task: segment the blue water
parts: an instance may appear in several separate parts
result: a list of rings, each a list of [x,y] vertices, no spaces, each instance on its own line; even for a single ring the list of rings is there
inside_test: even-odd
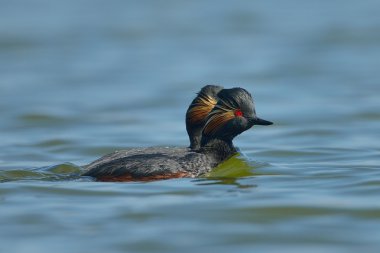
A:
[[[380,248],[380,71],[380,1],[352,1],[335,0],[314,2],[297,0],[281,1],[94,1],[2,0],[0,7],[0,252],[79,252],[378,252]],[[206,178],[165,180],[145,183],[99,183],[79,176],[82,166],[116,149],[155,146],[188,146],[188,140],[184,124],[184,113],[195,94],[204,84],[219,84],[227,87],[242,86],[253,94],[259,116],[276,123],[269,127],[255,127],[236,138],[235,144],[243,152],[218,168]]]

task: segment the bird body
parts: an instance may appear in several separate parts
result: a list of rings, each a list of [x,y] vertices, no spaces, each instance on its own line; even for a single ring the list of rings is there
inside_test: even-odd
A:
[[[102,181],[146,181],[158,179],[162,179],[184,177],[196,177],[209,171],[217,165],[218,161],[211,156],[198,152],[192,150],[188,148],[166,147],[151,147],[151,148],[123,150],[114,152],[95,161],[85,167],[89,171],[83,175],[96,176],[97,180]]]

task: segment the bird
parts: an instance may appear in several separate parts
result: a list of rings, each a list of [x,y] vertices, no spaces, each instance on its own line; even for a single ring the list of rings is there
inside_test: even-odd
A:
[[[127,150],[120,150],[104,156],[85,166],[83,176],[89,176],[98,181],[118,182],[135,181],[149,181],[183,177],[194,178],[209,172],[218,165],[238,152],[232,141],[237,136],[255,125],[272,125],[272,122],[257,117],[254,102],[250,93],[245,89],[238,87],[226,89],[220,86],[204,86],[188,108],[186,115],[186,127],[189,135],[190,143],[190,148],[155,147],[147,148],[135,148]]]

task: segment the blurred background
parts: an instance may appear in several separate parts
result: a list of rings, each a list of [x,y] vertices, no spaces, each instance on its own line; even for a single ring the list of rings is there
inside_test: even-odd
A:
[[[345,0],[317,1],[253,1],[111,0],[107,1],[93,0],[0,0],[0,181],[7,181],[0,191],[1,208],[0,219],[8,220],[2,238],[27,238],[24,244],[15,245],[13,240],[4,241],[0,247],[13,252],[27,252],[49,250],[62,240],[74,240],[69,252],[83,252],[87,241],[94,243],[97,249],[175,252],[186,251],[183,246],[196,246],[200,249],[243,252],[249,252],[253,249],[310,252],[311,248],[328,252],[375,252],[380,246],[378,241],[380,220],[379,192],[380,84],[380,2],[376,0],[350,1]],[[205,84],[217,84],[227,87],[241,86],[253,94],[259,116],[276,123],[270,127],[258,127],[239,136],[234,143],[241,149],[252,172],[248,178],[211,182],[205,185],[186,179],[147,184],[106,185],[89,182],[59,182],[59,172],[78,172],[78,167],[116,149],[152,146],[188,146],[184,120],[186,109],[198,90]],[[91,194],[107,199],[119,208],[116,214],[99,204],[90,210],[76,202],[67,213],[60,213],[64,204],[76,195],[83,202],[92,202]],[[134,199],[119,207],[120,197],[146,195],[149,201],[138,208],[138,213],[147,213],[145,218],[130,216]],[[120,238],[123,228],[140,229],[155,226],[146,237]],[[39,237],[28,237],[25,223],[41,233]],[[102,236],[105,230],[109,235],[96,242],[91,242],[91,235]],[[165,231],[173,237],[174,243],[162,242]],[[114,226],[93,225],[105,218]],[[147,217],[163,217],[162,224],[156,220],[152,224]],[[58,212],[60,216],[46,220],[47,213]],[[47,234],[53,235],[58,229],[60,233],[41,244]],[[97,209],[100,216],[82,216]],[[64,225],[68,213],[73,220],[71,225]],[[180,224],[163,230],[163,224]],[[241,184],[250,186],[241,194]],[[42,210],[36,206],[51,203]],[[46,196],[36,202],[34,196]],[[213,227],[224,227],[216,233]],[[185,218],[193,225],[183,224]],[[190,203],[193,214],[187,212]],[[36,212],[25,210],[32,206]],[[73,234],[74,229],[84,234]],[[63,247],[58,252],[68,252]]]

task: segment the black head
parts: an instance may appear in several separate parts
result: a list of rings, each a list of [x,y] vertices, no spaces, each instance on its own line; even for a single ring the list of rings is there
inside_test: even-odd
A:
[[[218,99],[217,93],[223,89],[223,87],[214,85],[205,85],[199,92],[190,105],[186,113],[186,128],[189,136],[190,142],[190,149],[198,149],[200,146],[200,142],[203,128],[206,122],[207,116],[217,103]]]
[[[223,89],[218,94],[219,99],[218,102],[210,112],[202,133],[202,140],[201,145],[203,146],[213,139],[218,139],[226,141],[229,143],[232,142],[233,138],[252,127],[254,125],[269,125],[273,124],[272,122],[260,119],[256,115],[254,103],[251,94],[243,88],[234,88],[230,89]]]

